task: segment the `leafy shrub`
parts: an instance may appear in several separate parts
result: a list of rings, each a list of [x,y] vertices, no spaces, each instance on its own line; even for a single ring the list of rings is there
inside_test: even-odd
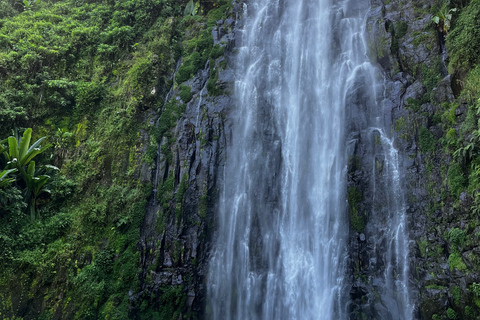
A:
[[[435,150],[436,143],[436,139],[435,138],[426,127],[420,127],[418,136],[419,138],[419,145],[420,149],[424,152],[431,152]]]
[[[458,196],[464,189],[465,188],[466,180],[464,176],[463,170],[460,164],[458,163],[453,163],[448,170],[448,184],[449,182],[450,189],[453,195]]]
[[[395,28],[396,36],[399,38],[401,38],[405,36],[407,32],[408,27],[407,22],[403,21],[401,21],[395,24]]]
[[[209,94],[213,96],[218,96],[224,93],[222,89],[218,86],[217,82],[218,78],[218,72],[215,66],[215,62],[212,58],[210,61],[210,77],[208,81],[206,86]]]
[[[190,86],[182,85],[180,87],[180,97],[184,103],[188,103],[192,98],[193,97]]]
[[[451,128],[446,134],[446,140],[448,145],[453,146],[451,145],[456,145],[457,139],[457,135],[456,130],[455,128]]]
[[[79,116],[91,113],[96,107],[99,108],[98,105],[104,97],[105,93],[104,87],[100,83],[94,82],[86,82],[84,83],[80,83],[77,89],[76,100],[76,111]]]
[[[474,105],[476,103],[480,93],[480,65],[478,65],[474,67],[476,68],[471,69],[468,74],[464,82],[464,86],[462,92],[462,97],[465,97],[469,103]]]
[[[224,54],[224,47],[223,47],[218,44],[217,44],[213,46],[210,56],[212,59],[216,59],[220,57]]]
[[[448,233],[448,237],[451,241],[453,245],[458,246],[463,246],[466,236],[464,231],[460,229],[456,228],[452,228]]]
[[[480,0],[472,0],[468,6],[462,10],[454,25],[454,29],[448,34],[446,43],[450,56],[449,72],[453,73],[456,70],[466,71],[470,69],[478,63],[480,47],[480,21],[478,18],[480,15]]]

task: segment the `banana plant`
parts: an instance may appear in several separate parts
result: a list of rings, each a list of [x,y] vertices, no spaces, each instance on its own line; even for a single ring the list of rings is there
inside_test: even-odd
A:
[[[28,128],[23,134],[22,138],[11,136],[7,138],[8,145],[8,149],[3,151],[4,154],[7,160],[7,168],[17,168],[23,176],[24,172],[24,167],[36,156],[44,151],[52,145],[46,145],[42,147],[41,142],[46,138],[44,137],[40,138],[34,143],[30,146],[30,144],[32,133],[32,129]]]
[[[437,25],[438,30],[446,36],[448,34],[451,24],[452,17],[453,13],[457,11],[457,9],[456,8],[448,9],[447,5],[444,5],[440,11],[434,16],[433,16],[431,20]]]
[[[9,178],[7,177],[9,174],[17,171],[17,169],[10,169],[8,170],[4,170],[0,172],[0,187],[3,187],[11,183],[17,179],[14,178]]]
[[[23,134],[24,135],[20,138],[17,133],[13,136],[9,137],[5,140],[0,141],[0,154],[2,152],[7,162],[5,169],[10,172],[18,171],[25,182],[26,188],[24,192],[25,199],[28,204],[28,210],[32,219],[35,219],[36,202],[39,195],[44,192],[49,193],[49,190],[45,189],[44,186],[51,177],[47,175],[40,175],[36,176],[36,170],[34,158],[52,145],[48,145],[40,146],[45,137],[40,138],[34,144],[30,145],[32,133],[32,129],[28,128]],[[50,167],[58,170],[58,168],[51,166]],[[8,142],[8,146],[4,145]]]
[[[30,161],[26,173],[25,180],[27,188],[25,190],[25,198],[29,200],[28,205],[27,211],[29,211],[32,220],[36,219],[35,218],[36,206],[36,202],[39,195],[43,193],[50,193],[50,190],[43,188],[50,178],[50,175],[40,175],[36,176],[36,168],[35,161]],[[58,168],[51,166],[53,168],[58,169]]]

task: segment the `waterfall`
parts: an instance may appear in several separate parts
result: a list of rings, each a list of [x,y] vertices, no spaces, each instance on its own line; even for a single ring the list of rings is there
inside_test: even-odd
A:
[[[346,199],[347,163],[346,136],[353,126],[367,128],[369,122],[364,114],[354,125],[347,124],[351,107],[362,89],[361,98],[376,105],[378,94],[364,39],[365,16],[369,8],[369,0],[249,0],[244,5],[244,29],[240,29],[235,90],[237,108],[232,116],[233,127],[220,189],[216,232],[208,276],[206,318],[218,320],[271,320],[347,319],[349,296],[347,271],[349,228]]]
[[[371,217],[381,222],[379,229],[377,224],[370,226],[370,232],[377,235],[372,237],[371,242],[379,243],[383,242],[387,243],[385,252],[381,252],[379,259],[384,260],[383,274],[378,277],[376,287],[387,312],[383,318],[411,320],[413,315],[408,284],[408,257],[409,253],[406,227],[406,206],[401,185],[398,151],[394,147],[393,140],[388,137],[381,128],[371,127],[369,133],[375,142],[374,150],[375,159],[372,170],[377,174],[372,180],[374,195],[381,195],[378,197],[374,196]]]

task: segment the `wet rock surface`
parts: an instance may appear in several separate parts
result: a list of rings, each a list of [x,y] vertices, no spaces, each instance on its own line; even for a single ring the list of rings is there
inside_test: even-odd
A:
[[[437,140],[443,136],[442,128],[434,119],[444,102],[451,102],[454,98],[451,77],[446,73],[444,39],[431,24],[432,15],[429,11],[435,0],[371,0],[372,7],[366,19],[368,51],[372,62],[378,67],[378,79],[384,79],[380,96],[382,113],[379,117],[385,135],[389,137],[398,153],[398,161],[405,206],[407,228],[410,240],[408,244],[409,286],[413,319],[431,319],[435,315],[446,315],[447,308],[454,308],[460,318],[466,318],[462,310],[472,301],[455,301],[452,292],[457,289],[466,294],[473,283],[480,282],[480,275],[450,268],[449,257],[452,253],[450,242],[445,236],[451,229],[465,227],[470,222],[452,218],[468,210],[472,200],[465,194],[460,196],[459,208],[453,209],[451,203],[443,203],[440,192],[450,160],[436,153],[427,158],[419,139],[420,128],[424,127]],[[231,138],[229,115],[233,106],[232,93],[235,76],[232,66],[232,49],[241,45],[240,37],[235,36],[235,27],[242,24],[232,17],[218,21],[212,33],[215,42],[226,46],[226,56],[215,60],[216,67],[226,62],[226,67],[219,71],[217,84],[225,93],[218,96],[210,96],[206,87],[212,65],[208,65],[185,84],[192,87],[193,99],[188,102],[184,113],[174,129],[176,141],[169,145],[171,160],[160,151],[154,168],[141,168],[145,182],[153,182],[158,177],[158,189],[169,177],[173,177],[172,197],[166,205],[152,197],[142,231],[141,247],[142,263],[141,293],[136,298],[146,295],[161,295],[164,286],[180,286],[187,297],[185,311],[194,310],[201,319],[205,307],[206,285],[211,235],[215,227],[215,200],[225,158],[225,149]],[[381,135],[373,130],[365,130],[373,121],[369,112],[374,107],[363,99],[361,83],[358,89],[349,96],[350,103],[347,118],[348,190],[358,190],[356,226],[351,223],[348,251],[348,277],[347,290],[351,299],[347,306],[350,319],[395,319],[396,303],[379,294],[379,289],[385,286],[386,250],[389,245],[387,211],[377,207],[375,215],[370,208],[388,198],[383,179],[386,174],[385,150],[380,147]],[[468,268],[476,263],[473,257],[480,252],[479,248],[472,245],[461,251],[462,260]],[[440,69],[440,77],[433,87],[426,82],[429,69]],[[457,117],[465,117],[467,107],[460,105],[453,114]],[[176,198],[182,184],[182,178],[186,182],[182,200]],[[148,121],[155,123],[160,114],[149,114]],[[171,97],[180,100],[179,92],[174,90]],[[233,7],[238,13],[241,5],[237,2]],[[164,140],[158,148],[167,145],[169,141]],[[178,206],[183,214],[175,214]],[[143,139],[148,140],[148,135],[142,134]]]
[[[437,31],[431,21],[431,8],[437,1],[389,1],[371,0],[372,8],[367,17],[368,42],[371,60],[376,63],[384,79],[383,110],[383,119],[387,133],[394,141],[394,145],[398,152],[407,216],[409,239],[409,283],[414,319],[448,319],[455,312],[458,319],[470,319],[471,315],[466,315],[467,305],[472,305],[470,289],[479,281],[477,273],[471,273],[476,263],[472,258],[479,249],[473,244],[461,248],[457,267],[452,260],[458,250],[449,237],[449,232],[455,228],[466,230],[472,227],[472,222],[466,217],[473,200],[465,193],[460,193],[458,203],[451,197],[445,200],[444,191],[447,172],[452,159],[446,154],[425,144],[425,136],[435,142],[445,136],[444,128],[438,122],[438,115],[444,112],[441,105],[455,100],[452,77],[446,73],[445,61],[447,56],[445,51],[444,36]],[[392,312],[386,308],[389,304],[377,291],[378,286],[383,285],[381,280],[384,261],[374,256],[382,257],[388,243],[388,239],[381,240],[382,236],[369,233],[373,230],[381,233],[387,227],[381,219],[375,218],[365,212],[365,231],[352,230],[349,244],[351,283],[351,303],[349,307],[351,319],[392,319]],[[363,196],[358,204],[359,208],[370,206],[372,197],[386,197],[382,190],[373,192],[370,181],[378,181],[384,164],[379,161],[375,168],[370,164],[378,160],[370,159],[372,144],[365,137],[365,133],[350,133],[349,156],[349,188],[359,189]],[[467,113],[461,103],[452,115],[459,119]],[[437,71],[433,78],[431,70]]]
[[[204,312],[206,291],[205,280],[208,269],[210,242],[215,225],[215,207],[218,183],[225,158],[225,147],[229,139],[230,121],[228,116],[232,109],[233,103],[231,95],[234,81],[232,43],[236,31],[235,26],[236,20],[232,17],[219,21],[211,32],[215,43],[224,47],[224,55],[207,63],[204,69],[198,71],[193,78],[182,84],[191,88],[192,97],[190,101],[182,101],[180,88],[172,89],[165,100],[175,102],[186,109],[171,130],[171,139],[164,137],[159,145],[155,164],[149,167],[143,164],[140,175],[145,183],[151,183],[154,189],[150,199],[141,232],[139,247],[141,254],[140,292],[130,299],[140,301],[145,297],[156,296],[158,301],[171,288],[180,288],[180,295],[186,297],[180,317],[201,318]],[[218,78],[214,86],[221,89],[221,94],[212,95],[207,88],[207,83],[210,78],[212,67],[218,72]],[[154,126],[158,126],[158,120],[166,108],[148,114],[148,122]],[[149,137],[145,133],[142,138],[147,141]]]

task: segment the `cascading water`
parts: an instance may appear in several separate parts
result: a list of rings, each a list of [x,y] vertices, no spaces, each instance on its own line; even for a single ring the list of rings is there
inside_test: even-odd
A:
[[[218,227],[209,271],[208,286],[207,318],[220,320],[289,319],[346,319],[348,315],[348,286],[346,278],[347,244],[349,231],[346,204],[346,112],[354,91],[359,89],[358,83],[371,80],[372,68],[368,61],[363,35],[369,0],[250,0],[244,6],[245,27],[242,32],[237,64],[237,80],[235,90],[238,108],[233,116],[232,140],[227,152],[227,162],[224,170],[219,199]],[[377,100],[377,93],[372,81],[371,88],[362,94],[374,105]],[[356,126],[368,125],[366,121]]]
[[[375,142],[374,150],[375,159],[373,171],[377,172],[377,177],[372,179],[374,195],[371,218],[382,222],[383,230],[372,228],[371,232],[378,235],[372,237],[371,241],[387,243],[385,252],[380,253],[380,259],[384,260],[383,276],[378,277],[377,292],[382,298],[382,302],[388,312],[383,318],[408,320],[413,318],[413,309],[411,305],[408,284],[408,257],[409,253],[406,227],[406,207],[401,186],[398,153],[393,144],[392,140],[388,138],[381,128],[372,127],[368,133]],[[377,199],[376,195],[380,195]]]

